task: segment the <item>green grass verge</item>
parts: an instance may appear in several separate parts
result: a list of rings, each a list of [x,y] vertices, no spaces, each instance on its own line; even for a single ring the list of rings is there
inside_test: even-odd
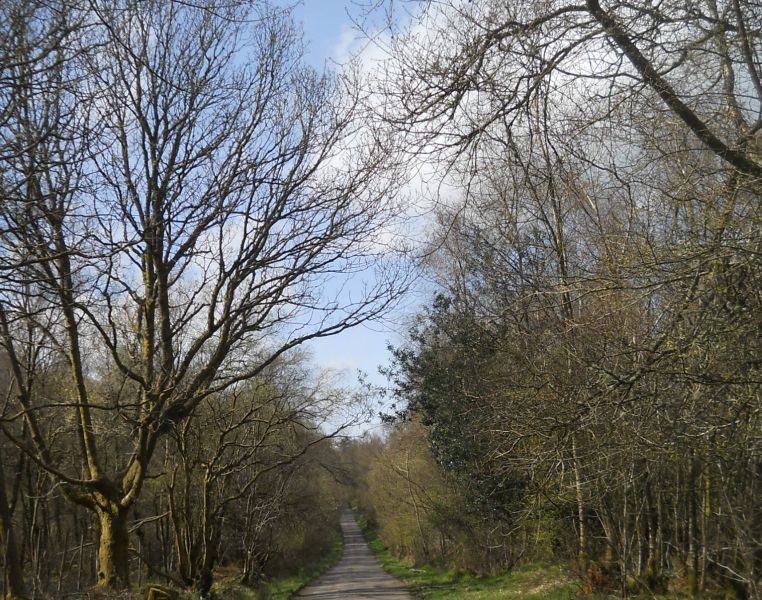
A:
[[[481,576],[458,570],[444,570],[429,566],[416,566],[395,557],[384,546],[361,513],[355,514],[370,546],[386,571],[401,580],[416,597],[434,600],[480,600],[503,599],[550,600],[570,600],[577,597],[579,587],[562,565],[534,564],[515,568],[509,573],[497,576]]]
[[[495,599],[518,600],[613,600],[621,596],[614,594],[603,594],[587,595],[581,594],[579,581],[564,565],[556,564],[537,563],[516,567],[508,573],[496,576],[481,576],[458,570],[444,570],[429,566],[417,566],[394,557],[378,538],[377,534],[360,511],[355,510],[355,516],[371,548],[385,570],[402,581],[416,597],[434,600],[491,600]],[[642,600],[688,600],[684,594],[661,594],[631,593],[630,598]]]

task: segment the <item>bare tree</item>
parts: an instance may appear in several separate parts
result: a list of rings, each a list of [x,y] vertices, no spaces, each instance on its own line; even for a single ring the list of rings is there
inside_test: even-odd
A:
[[[411,25],[393,35],[387,49],[392,57],[384,63],[379,89],[392,101],[384,104],[382,116],[420,149],[477,152],[481,141],[501,139],[501,130],[521,125],[533,102],[547,98],[552,106],[569,108],[577,127],[581,132],[626,103],[664,106],[664,118],[678,123],[704,147],[741,174],[757,179],[760,175],[756,138],[762,94],[758,36],[759,8],[754,2],[706,0],[698,3],[666,2],[638,7],[626,2],[538,2],[530,0],[510,3],[423,2]]]
[[[45,15],[51,19],[78,19],[89,26],[74,37],[84,49],[61,43],[50,54],[68,58],[39,69],[16,67],[15,102],[6,116],[2,177],[3,202],[0,212],[0,330],[12,368],[14,401],[6,410],[3,423],[23,420],[31,435],[27,441],[5,425],[5,432],[35,462],[62,485],[68,498],[94,512],[99,522],[98,582],[102,587],[119,588],[129,585],[127,512],[139,496],[159,439],[190,416],[203,400],[259,373],[284,353],[309,339],[335,334],[384,312],[400,292],[399,266],[378,238],[393,212],[390,183],[379,176],[392,158],[356,129],[357,99],[341,81],[302,67],[299,36],[285,13],[242,2],[213,3],[200,8],[178,2],[93,2],[83,10]],[[50,364],[62,365],[67,375],[56,390],[40,388],[38,376]],[[52,417],[65,435],[49,436],[43,422]]]
[[[749,1],[636,4],[621,2],[425,2],[409,27],[390,38],[389,56],[376,77],[381,98],[373,104],[381,127],[390,129],[427,160],[441,164],[462,198],[443,198],[430,263],[442,292],[398,356],[402,373],[400,391],[422,414],[443,464],[460,467],[477,480],[499,482],[520,471],[535,490],[562,489],[561,499],[575,494],[578,550],[602,562],[590,580],[617,582],[625,595],[628,575],[650,590],[665,585],[664,571],[682,571],[692,593],[699,594],[712,580],[757,596],[752,519],[737,519],[750,509],[731,508],[718,487],[734,480],[738,497],[749,498],[749,475],[760,468],[746,453],[759,454],[758,414],[760,405],[757,294],[745,286],[760,276],[758,123],[762,98],[759,85],[759,7]],[[465,443],[476,450],[471,463],[461,459]]]
[[[283,511],[283,503],[295,473],[304,466],[316,447],[328,445],[363,416],[362,403],[353,403],[349,393],[334,386],[327,375],[313,376],[306,370],[302,359],[294,356],[276,363],[256,379],[205,399],[192,419],[185,420],[171,435],[175,447],[165,470],[171,474],[166,482],[170,516],[174,530],[178,574],[185,585],[194,584],[203,596],[208,595],[223,533],[223,521],[232,521],[247,524],[242,534],[249,536]],[[266,560],[257,565],[249,564],[243,577],[248,584],[256,584],[257,571],[264,567]],[[238,541],[228,540],[224,546],[238,545]],[[273,487],[263,494],[262,487]],[[257,549],[250,546],[246,554]]]

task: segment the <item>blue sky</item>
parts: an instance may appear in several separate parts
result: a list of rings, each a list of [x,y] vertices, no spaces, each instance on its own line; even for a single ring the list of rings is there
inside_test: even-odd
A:
[[[381,324],[375,322],[353,328],[338,335],[311,342],[308,347],[317,366],[343,372],[346,384],[356,384],[358,370],[367,375],[367,381],[376,386],[385,387],[388,381],[378,373],[379,366],[388,366],[390,358],[388,345],[399,346],[403,341],[412,317],[426,302],[432,290],[423,282],[417,281],[411,292]],[[370,0],[303,0],[294,8],[294,19],[303,29],[306,48],[306,61],[320,71],[324,66],[335,68],[350,57],[352,51],[362,50],[366,61],[384,56],[377,48],[364,45],[363,36],[356,30],[353,18],[369,23],[385,24],[386,13],[376,11],[369,15],[363,13],[363,8],[375,3]],[[423,235],[426,219],[416,214],[417,209],[413,209],[406,221],[413,228],[405,234],[412,236]],[[412,180],[408,183],[410,197],[419,197],[431,186],[425,177],[416,183]],[[377,421],[362,428],[354,428],[355,434],[365,430],[380,432],[381,424]],[[407,21],[412,4],[394,16]],[[376,406],[376,411],[388,410],[392,400],[388,399],[385,404]],[[290,0],[274,0],[290,6]]]
[[[295,18],[303,27],[308,53],[308,61],[317,67],[321,67],[326,60],[337,59],[349,36],[354,36],[351,20],[347,11],[357,11],[357,6],[346,0],[304,0],[295,10]]]
[[[332,337],[315,341],[309,345],[316,365],[323,367],[344,371],[348,382],[355,382],[358,369],[366,373],[370,382],[379,385],[385,385],[385,379],[378,374],[378,366],[387,364],[389,359],[387,348],[389,342],[396,344],[400,341],[399,333],[405,329],[403,312],[397,312],[396,324],[373,323],[355,328]],[[357,13],[358,5],[350,0],[304,0],[294,11],[295,20],[303,27],[307,51],[307,61],[318,69],[325,65],[332,66],[332,61],[345,59],[349,45],[360,36],[355,32],[348,10]]]

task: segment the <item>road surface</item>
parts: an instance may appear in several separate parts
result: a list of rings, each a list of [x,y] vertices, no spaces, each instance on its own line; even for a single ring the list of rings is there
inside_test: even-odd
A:
[[[341,514],[341,524],[344,540],[344,553],[340,563],[301,591],[296,597],[316,600],[349,599],[413,600],[405,587],[397,580],[383,571],[364,539],[351,511],[347,510]]]

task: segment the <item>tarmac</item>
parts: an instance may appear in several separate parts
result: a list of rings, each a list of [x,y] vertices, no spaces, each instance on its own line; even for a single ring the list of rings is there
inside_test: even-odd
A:
[[[402,583],[384,571],[368,546],[350,510],[345,510],[341,516],[341,524],[344,540],[344,551],[342,559],[338,564],[300,592],[295,598],[307,598],[315,600],[351,599],[413,600]]]

